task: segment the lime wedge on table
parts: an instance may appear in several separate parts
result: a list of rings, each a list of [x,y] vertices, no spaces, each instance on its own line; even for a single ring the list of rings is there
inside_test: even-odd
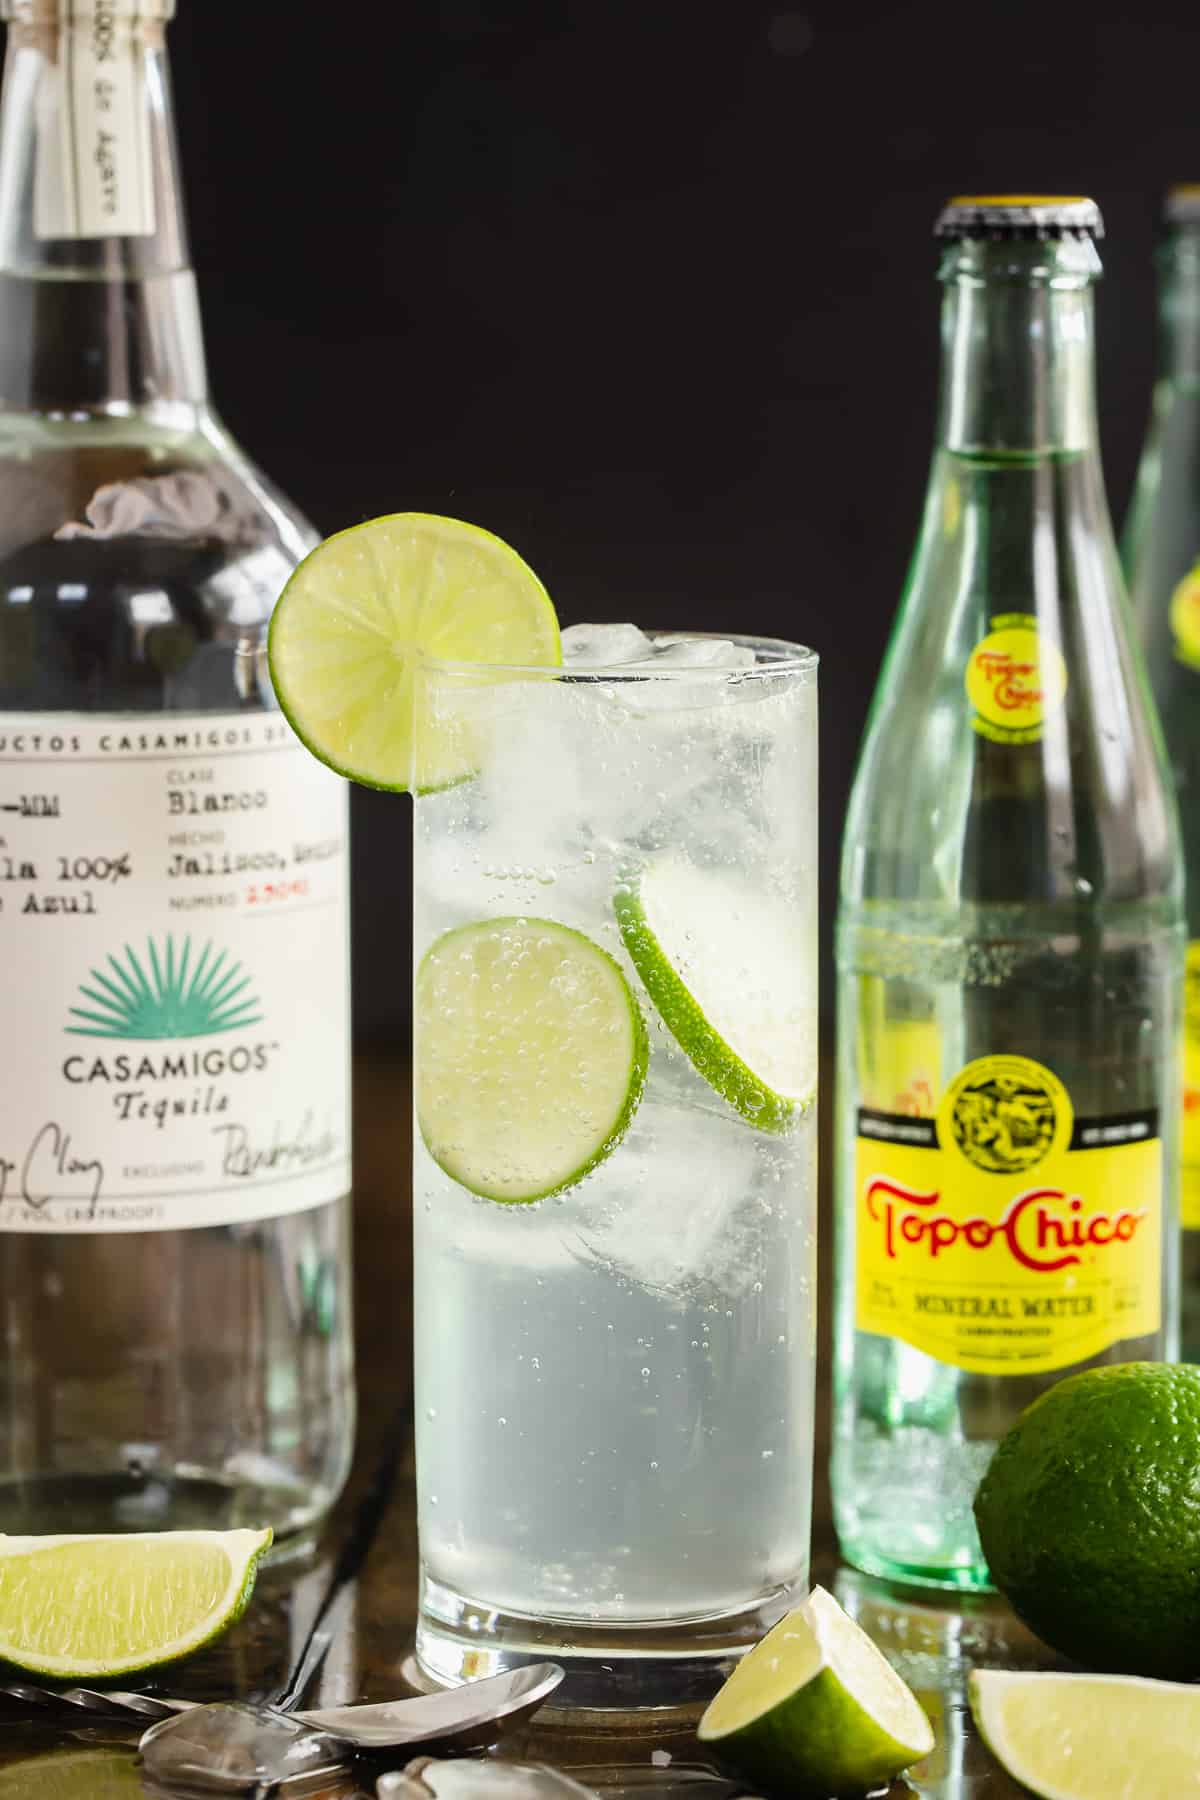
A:
[[[683,1051],[712,1088],[753,1124],[766,1131],[784,1132],[811,1102],[815,1088],[815,999],[807,980],[813,957],[795,910],[732,873],[696,867],[671,851],[654,859],[615,893],[614,906],[624,944],[654,1004]]]
[[[147,1795],[133,1747],[125,1749],[107,1748],[54,1751],[0,1766],[0,1800],[145,1800]]]
[[[969,1677],[969,1700],[977,1727],[991,1751],[1013,1777],[1044,1800],[1156,1800],[1200,1792],[1200,1687],[1128,1676],[978,1670]]]
[[[506,1202],[527,1202],[546,1197],[580,1180],[618,1144],[641,1097],[649,1046],[639,1008],[617,963],[586,935],[555,922],[534,918],[487,920],[453,929],[436,940],[420,962],[415,986],[416,1108],[422,1137],[434,1161],[453,1179],[480,1196]]]
[[[934,1736],[929,1721],[911,1692],[871,1640],[826,1591],[817,1586],[802,1606],[788,1615],[745,1656],[710,1703],[701,1720],[697,1735],[723,1758],[774,1791],[816,1796],[860,1792],[882,1785],[933,1750]]]
[[[142,1672],[187,1656],[218,1636],[242,1614],[253,1588],[258,1561],[271,1542],[271,1531],[238,1530],[227,1532],[198,1531],[82,1536],[0,1537],[0,1661],[50,1680],[100,1680]]]
[[[540,581],[513,550],[486,530],[456,520],[414,512],[380,517],[336,534],[318,545],[294,571],[274,611],[269,636],[269,666],[277,698],[292,727],[311,752],[339,773],[364,784],[395,790],[429,790],[448,785],[473,771],[470,748],[451,724],[416,717],[414,677],[421,654],[449,661],[559,666],[561,651],[556,613]]]

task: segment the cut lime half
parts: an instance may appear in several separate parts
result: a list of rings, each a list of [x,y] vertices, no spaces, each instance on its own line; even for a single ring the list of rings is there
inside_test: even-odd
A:
[[[507,918],[470,924],[447,932],[428,949],[418,968],[415,993],[416,1109],[422,1138],[433,1159],[453,1179],[479,1196],[505,1202],[528,1202],[547,1197],[579,1181],[609,1154],[622,1137],[642,1095],[648,1058],[648,1039],[638,1005],[618,964],[582,932],[538,918]]]
[[[971,1674],[968,1686],[970,1706],[981,1735],[996,1758],[1015,1779],[1044,1800],[1156,1800],[1200,1792],[1200,1687],[1129,1676],[978,1670]]]
[[[0,1537],[0,1661],[49,1680],[103,1680],[140,1673],[186,1657],[214,1639],[242,1615],[253,1588],[259,1559],[272,1541],[271,1531],[236,1530],[227,1532],[189,1531],[142,1534]]]
[[[773,1792],[819,1796],[860,1792],[882,1785],[933,1750],[934,1736],[929,1721],[912,1693],[871,1640],[826,1591],[817,1586],[803,1605],[788,1615],[745,1656],[710,1703],[698,1726],[699,1739]]]
[[[624,944],[653,1002],[682,1050],[711,1087],[757,1128],[785,1132],[812,1101],[816,1087],[815,998],[810,980],[814,954],[795,910],[731,873],[694,866],[683,856],[670,851],[654,859],[615,892],[614,906]]]
[[[306,747],[336,771],[360,783],[386,789],[426,791],[450,785],[473,771],[471,748],[455,718],[437,719],[418,707],[417,672],[422,655],[451,662],[557,667],[562,661],[556,613],[540,581],[511,547],[478,526],[434,515],[400,512],[337,533],[317,546],[294,571],[273,613],[268,650],[271,677],[281,708]]]

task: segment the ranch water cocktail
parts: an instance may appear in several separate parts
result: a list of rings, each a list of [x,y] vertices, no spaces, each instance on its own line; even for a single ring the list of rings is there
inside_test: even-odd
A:
[[[679,636],[649,640],[632,625],[559,631],[541,586],[505,545],[455,522],[402,514],[340,535],[315,551],[279,604],[270,667],[285,707],[310,746],[351,776],[414,791],[414,1153],[416,1450],[422,1585],[417,1656],[431,1680],[456,1682],[549,1656],[568,1666],[567,1704],[624,1707],[692,1702],[713,1693],[727,1664],[808,1589],[815,1330],[816,844],[816,656],[784,643]]]
[[[430,665],[425,699],[439,736],[474,744],[475,775],[418,799],[415,814],[416,1136],[414,1176],[417,1446],[423,1591],[418,1653],[430,1673],[451,1679],[551,1653],[572,1663],[575,1699],[626,1704],[705,1692],[716,1680],[712,1659],[750,1641],[806,1581],[809,1547],[815,1294],[815,658],[784,645],[672,639],[657,649],[629,628],[567,630],[561,672]],[[631,656],[595,669],[587,657]]]

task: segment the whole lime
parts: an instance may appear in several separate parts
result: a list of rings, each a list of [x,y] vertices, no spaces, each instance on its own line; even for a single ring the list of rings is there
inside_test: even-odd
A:
[[[1051,1647],[1081,1664],[1103,1670],[1177,1679],[1200,1677],[1200,1366],[1133,1363],[1089,1370],[1060,1382],[1028,1407],[1001,1442],[975,1496],[974,1511],[992,1578],[1020,1617]]]

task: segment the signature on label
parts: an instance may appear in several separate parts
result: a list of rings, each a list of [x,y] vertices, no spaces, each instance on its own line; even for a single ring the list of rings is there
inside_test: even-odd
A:
[[[237,1123],[222,1124],[213,1129],[221,1145],[221,1172],[223,1177],[244,1180],[268,1174],[283,1175],[299,1172],[332,1157],[340,1146],[339,1134],[329,1129],[318,1129],[311,1109],[305,1112],[297,1128],[290,1132],[276,1121],[268,1137],[255,1143],[245,1125]]]
[[[85,1201],[93,1214],[100,1199],[104,1180],[104,1168],[100,1159],[81,1155],[74,1147],[71,1134],[55,1122],[47,1122],[36,1132],[23,1157],[16,1161],[0,1154],[0,1202],[18,1199],[39,1212],[55,1200]]]

